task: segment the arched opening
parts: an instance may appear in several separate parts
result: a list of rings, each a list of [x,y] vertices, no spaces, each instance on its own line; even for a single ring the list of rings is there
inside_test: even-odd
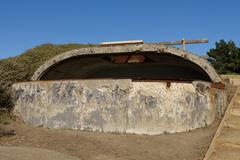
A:
[[[142,52],[138,53],[127,53],[101,54],[81,55],[65,59],[53,65],[46,70],[41,76],[38,80],[51,80],[74,79],[122,79],[145,80],[162,80],[185,81],[202,80],[211,82],[211,78],[209,76],[200,66],[193,62],[185,59],[179,56],[174,55],[169,53],[164,53],[160,54],[153,52]]]

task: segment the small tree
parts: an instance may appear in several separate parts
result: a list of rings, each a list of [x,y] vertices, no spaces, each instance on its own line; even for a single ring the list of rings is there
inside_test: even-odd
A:
[[[223,40],[220,40],[220,42],[216,42],[215,44],[216,48],[210,49],[207,53],[208,56],[212,58],[210,61],[215,69],[221,74],[238,73],[240,73],[240,49],[236,47],[235,43],[233,41],[229,41],[227,42]]]

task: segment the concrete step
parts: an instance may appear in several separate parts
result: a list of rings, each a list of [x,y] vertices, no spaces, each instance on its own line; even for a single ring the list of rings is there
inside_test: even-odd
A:
[[[213,140],[204,160],[240,160],[240,90],[239,88],[234,96],[234,98],[229,106],[229,110],[226,112],[224,117],[222,121],[224,125],[220,125],[218,130]]]
[[[240,116],[240,101],[237,99],[235,99],[232,105],[233,105],[230,110],[230,113],[231,115]]]
[[[231,116],[227,117],[229,118],[224,121],[224,126],[227,127],[236,129],[240,129],[240,116],[229,115]]]
[[[234,107],[230,109],[230,115],[236,116],[240,116],[240,107],[235,107],[234,105]]]
[[[209,158],[208,160],[240,160],[240,150],[236,149],[224,149],[226,150],[221,150],[213,152]]]
[[[216,142],[217,149],[218,149],[227,148],[225,147],[231,148],[240,149],[240,129],[226,128],[225,127],[221,130],[221,134],[217,137]]]
[[[231,149],[229,148],[233,149],[236,149],[240,151],[240,145],[239,144],[229,143],[224,143],[220,144],[216,147],[220,149],[227,148]]]
[[[237,94],[236,97],[240,97],[240,91],[239,91],[235,94]]]
[[[239,95],[235,97],[234,102],[233,100],[233,105],[238,105],[239,107],[240,101],[240,93],[238,93]]]

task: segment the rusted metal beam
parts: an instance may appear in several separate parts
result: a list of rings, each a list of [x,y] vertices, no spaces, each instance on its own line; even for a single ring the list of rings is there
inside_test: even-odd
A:
[[[117,56],[113,58],[113,62],[117,64],[130,63],[140,63],[144,62],[145,58],[145,56],[141,55],[120,55],[122,56]]]
[[[134,55],[130,56],[130,58],[128,59],[128,63],[140,63],[144,62],[145,58],[145,56],[141,55]]]
[[[129,58],[129,55],[120,55],[122,56],[118,56],[114,57],[114,61],[113,59],[114,63],[118,64],[122,64],[127,62]]]
[[[167,88],[170,88],[171,86],[171,82],[167,81]]]
[[[215,82],[217,83],[211,83],[211,88],[221,89],[225,89],[225,85],[224,84],[220,82]]]

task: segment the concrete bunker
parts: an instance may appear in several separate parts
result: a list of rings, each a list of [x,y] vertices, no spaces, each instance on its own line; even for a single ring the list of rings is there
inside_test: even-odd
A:
[[[212,67],[202,59],[184,50],[157,44],[128,44],[130,45],[99,46],[88,48],[74,50],[58,55],[41,66],[34,74],[31,82],[17,83],[13,85],[13,90],[15,101],[15,113],[22,117],[25,122],[37,126],[41,126],[51,128],[65,128],[109,132],[121,132],[143,134],[158,134],[166,132],[172,133],[186,131],[196,128],[203,127],[212,123],[217,116],[223,113],[226,101],[226,97],[221,79]]]

